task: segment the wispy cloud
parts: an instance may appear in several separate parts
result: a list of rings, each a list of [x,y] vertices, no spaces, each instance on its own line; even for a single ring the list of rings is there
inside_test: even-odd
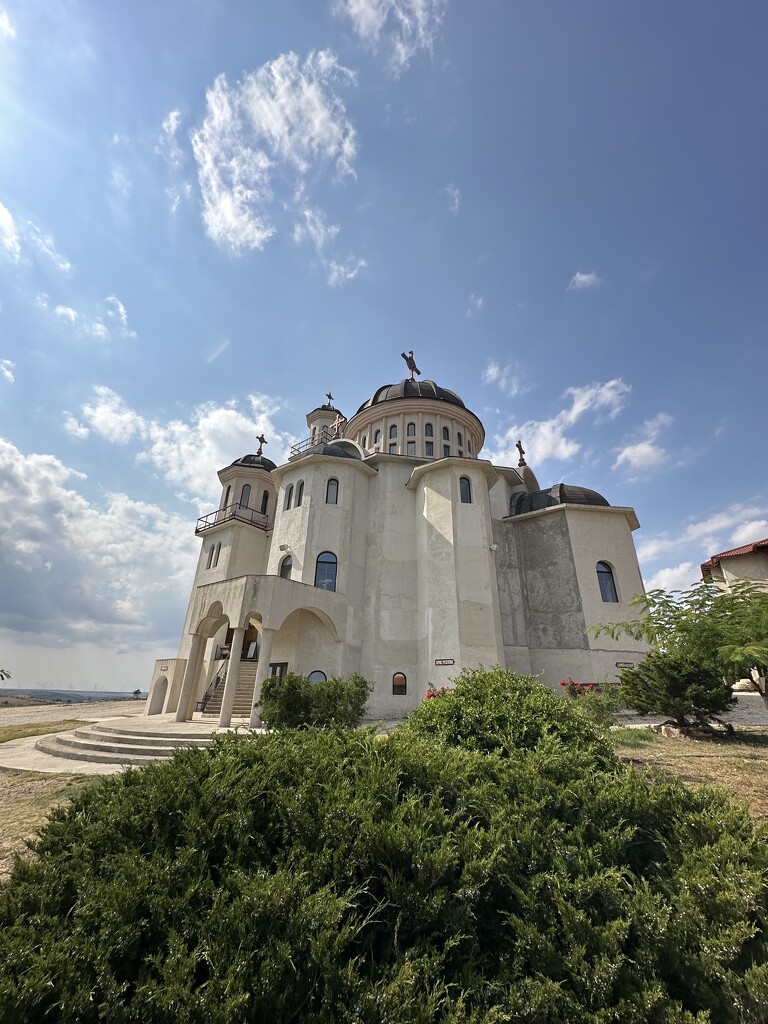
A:
[[[567,289],[569,291],[582,291],[596,288],[603,284],[603,279],[598,276],[596,272],[592,271],[587,273],[579,271],[572,277]]]
[[[474,317],[477,313],[481,312],[485,305],[485,301],[484,297],[473,294],[470,294],[468,301],[468,306],[466,312],[466,316],[470,318]]]
[[[731,543],[735,546],[739,546],[752,543],[756,541],[764,539],[768,537],[768,519],[762,518],[749,521],[741,525],[731,535]]]
[[[668,461],[668,453],[658,442],[659,435],[673,422],[671,415],[661,412],[653,418],[645,422],[640,431],[640,439],[619,449],[613,468],[625,467],[636,474],[647,472],[660,467]]]
[[[700,563],[685,561],[677,565],[659,570],[645,582],[646,591],[659,588],[667,590],[686,590],[692,586],[701,579]]]
[[[297,222],[294,227],[293,237],[297,245],[307,240],[313,245],[319,260],[326,273],[328,283],[332,286],[339,286],[354,278],[367,264],[364,259],[349,255],[342,263],[327,253],[327,248],[336,238],[340,230],[339,226],[327,224],[322,211],[310,208],[302,211],[302,220]]]
[[[0,39],[3,38],[12,39],[16,37],[16,30],[11,22],[8,14],[4,9],[0,8]]]
[[[172,213],[176,211],[183,200],[191,197],[192,191],[191,183],[184,178],[183,169],[187,161],[187,155],[178,140],[177,134],[183,118],[179,109],[173,109],[162,122],[160,135],[155,150],[166,162],[170,178],[170,182],[165,191],[170,201]]]
[[[5,252],[14,262],[18,262],[21,256],[21,247],[19,235],[14,219],[8,209],[0,202],[0,246]]]
[[[512,397],[522,393],[526,390],[523,385],[521,374],[518,365],[507,365],[502,367],[497,361],[490,359],[482,373],[482,380],[484,384],[494,384],[505,394]]]
[[[9,383],[14,383],[15,377],[13,372],[15,368],[15,363],[8,359],[0,359],[0,376]]]
[[[375,52],[381,47],[388,53],[388,65],[395,75],[402,73],[409,65],[414,56],[421,51],[431,52],[438,34],[444,14],[446,0],[334,0],[333,13],[349,18],[356,33],[363,43]]]
[[[43,232],[39,227],[29,220],[26,226],[25,235],[28,241],[40,252],[53,262],[57,269],[66,274],[71,271],[71,262],[57,250],[55,242],[52,236]]]
[[[531,465],[538,466],[546,460],[567,461],[575,457],[582,448],[582,444],[572,436],[572,430],[578,422],[588,415],[596,421],[615,418],[623,408],[631,389],[622,379],[616,378],[609,381],[567,389],[562,397],[570,403],[554,416],[545,420],[531,420],[514,425],[502,434],[494,437],[494,446],[488,456],[494,463],[509,464],[518,458],[515,448],[516,441],[522,438]]]
[[[128,317],[126,308],[117,296],[111,295],[105,298],[107,317],[117,321],[121,335],[126,338],[135,338],[137,333],[128,327]]]
[[[759,530],[755,525],[765,523],[768,506],[758,500],[733,504],[702,519],[690,521],[681,529],[673,533],[665,532],[643,539],[638,546],[638,556],[641,561],[652,561],[671,551],[679,552],[686,546],[695,546],[695,558],[702,562],[715,553],[746,542],[741,538]]]
[[[305,206],[308,181],[328,166],[338,178],[353,176],[357,144],[355,129],[347,117],[338,89],[355,83],[354,73],[341,65],[330,50],[312,52],[303,62],[296,53],[286,53],[246,75],[235,87],[221,74],[207,92],[207,114],[201,126],[192,132],[191,138],[203,203],[203,219],[207,233],[217,245],[234,253],[262,248],[276,230],[272,222],[274,211],[282,206],[275,198],[277,188],[287,192],[288,181],[295,197]],[[282,200],[282,205],[294,205],[289,192]]]
[[[205,358],[205,362],[209,364],[212,363],[220,357],[230,346],[230,339],[222,339]]]
[[[460,189],[450,182],[446,187],[442,189],[442,193],[448,196],[449,204],[449,210],[456,215],[459,211],[462,197]]]

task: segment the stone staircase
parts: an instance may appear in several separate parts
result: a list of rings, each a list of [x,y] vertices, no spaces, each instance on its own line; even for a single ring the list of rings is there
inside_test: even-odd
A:
[[[204,747],[211,741],[211,735],[197,728],[187,728],[182,724],[150,731],[133,729],[117,724],[94,723],[66,733],[42,736],[34,743],[37,750],[60,758],[123,765],[141,765],[171,758],[178,748]]]
[[[253,661],[241,661],[239,668],[238,679],[235,694],[232,714],[233,718],[250,718],[257,670],[257,663]],[[213,719],[218,720],[221,710],[224,693],[224,686],[219,686],[207,704],[203,713],[203,720]]]

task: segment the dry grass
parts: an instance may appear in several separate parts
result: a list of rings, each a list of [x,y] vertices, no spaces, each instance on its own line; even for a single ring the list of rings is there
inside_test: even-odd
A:
[[[644,729],[618,729],[613,734],[615,748],[618,755],[628,760],[639,770],[656,769],[693,787],[704,785],[724,786],[738,799],[747,803],[754,818],[768,821],[768,788],[765,781],[768,776],[768,729],[764,727],[745,727],[738,729],[732,737],[716,737],[704,739],[664,738]]]
[[[89,723],[83,720],[71,719],[57,722],[41,723],[22,723],[14,725],[0,726],[0,743],[27,737],[68,731]]]
[[[65,774],[53,774],[30,772],[20,772],[0,767],[0,880],[7,878],[11,871],[17,855],[28,856],[26,842],[44,822],[50,810],[73,794],[79,787],[89,781],[88,777]]]

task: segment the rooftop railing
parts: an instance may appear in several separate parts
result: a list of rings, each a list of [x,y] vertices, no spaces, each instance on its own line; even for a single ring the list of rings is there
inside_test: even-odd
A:
[[[326,427],[322,427],[311,436],[299,442],[290,449],[290,457],[294,457],[305,453],[310,449],[318,445],[331,443],[338,439],[338,433],[332,428]]]
[[[271,523],[267,515],[239,503],[234,503],[214,511],[198,519],[195,531],[197,535],[213,527],[231,520],[242,522],[260,529],[267,530],[271,528]]]

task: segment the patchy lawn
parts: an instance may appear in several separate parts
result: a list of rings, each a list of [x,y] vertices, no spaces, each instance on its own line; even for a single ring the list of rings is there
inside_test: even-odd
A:
[[[626,760],[639,770],[658,770],[693,787],[705,784],[724,786],[739,799],[747,803],[753,816],[764,821],[768,820],[768,727],[743,727],[737,729],[734,735],[704,739],[664,738],[646,729],[621,728],[613,731],[612,736],[617,755]]]
[[[71,719],[57,722],[39,723],[23,723],[11,725],[0,726],[0,743],[27,737],[70,731],[80,726],[90,724],[84,720]]]

